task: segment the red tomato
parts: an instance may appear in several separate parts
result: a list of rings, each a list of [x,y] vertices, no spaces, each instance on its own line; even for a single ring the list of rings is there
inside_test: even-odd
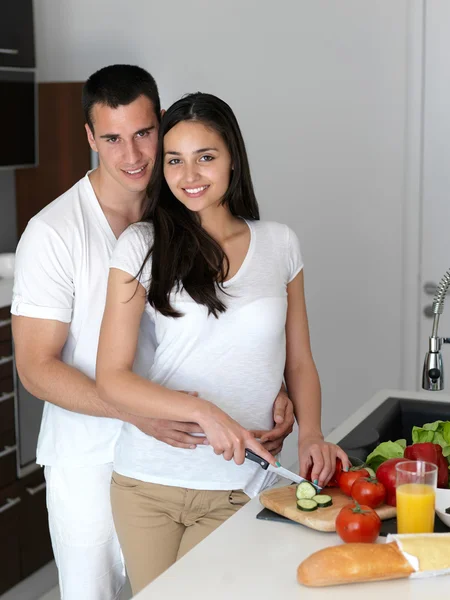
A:
[[[376,476],[379,482],[383,484],[386,490],[386,498],[385,502],[389,505],[396,506],[396,472],[395,468],[398,463],[404,461],[404,458],[392,458],[382,463],[378,468],[376,472]]]
[[[336,519],[336,530],[341,539],[347,543],[373,543],[377,538],[379,534],[381,526],[381,519],[375,511],[370,506],[356,504],[350,504],[342,508]]]
[[[376,508],[384,502],[386,495],[386,491],[384,485],[375,478],[358,478],[351,487],[351,497],[360,504],[368,506],[372,508]]]
[[[355,481],[359,478],[368,478],[370,475],[366,469],[362,468],[359,469],[353,468],[347,472],[343,471],[340,475],[339,480],[339,486],[342,492],[348,496],[351,496],[351,489]]]
[[[339,487],[339,479],[342,472],[342,463],[341,461],[338,457],[336,460],[336,465],[334,474],[326,486],[327,487]]]

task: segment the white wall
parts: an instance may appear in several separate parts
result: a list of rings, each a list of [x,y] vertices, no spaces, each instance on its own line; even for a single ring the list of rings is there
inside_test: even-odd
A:
[[[157,3],[146,0],[36,0],[35,9],[39,80],[84,80],[96,69],[114,62],[134,62],[150,70],[157,79],[165,107],[184,93],[199,90],[214,93],[227,100],[236,111],[245,135],[263,218],[288,222],[300,236],[304,252],[308,307],[314,352],[323,384],[325,430],[337,425],[381,387],[400,388],[402,383],[401,336],[403,213],[408,107],[407,53],[408,43],[408,0],[277,0],[175,0]]]

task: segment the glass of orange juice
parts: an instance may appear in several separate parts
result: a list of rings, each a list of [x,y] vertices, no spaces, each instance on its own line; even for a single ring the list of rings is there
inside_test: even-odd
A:
[[[403,461],[396,465],[396,492],[397,514],[397,533],[432,533],[434,529],[435,509],[435,499],[437,483],[437,466],[427,461]]]

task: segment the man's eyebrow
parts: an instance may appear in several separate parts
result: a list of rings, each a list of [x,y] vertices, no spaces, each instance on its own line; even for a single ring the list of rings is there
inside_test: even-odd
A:
[[[217,148],[213,147],[209,147],[207,148],[203,148],[193,151],[192,154],[197,154],[209,151],[219,151]],[[169,150],[164,153],[165,155],[169,154],[177,156],[181,156],[181,154],[182,153],[170,150]]]
[[[99,137],[103,139],[116,138],[120,138],[120,134],[114,133],[108,133],[106,134],[102,135]],[[141,133],[149,132],[150,131],[155,129],[155,125],[153,125],[141,129],[135,132],[134,135]]]

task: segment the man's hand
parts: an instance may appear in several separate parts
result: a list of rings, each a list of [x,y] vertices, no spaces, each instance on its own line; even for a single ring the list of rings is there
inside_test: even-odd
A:
[[[166,420],[134,417],[132,423],[144,433],[174,447],[188,449],[195,449],[197,445],[202,445],[205,438],[204,430],[196,423],[181,422]],[[198,396],[198,392],[190,392],[179,390],[183,393],[194,396]],[[203,434],[200,436],[193,436],[193,433]]]
[[[158,419],[142,418],[135,417],[132,422],[137,427],[144,433],[157,439],[162,442],[174,447],[188,449],[194,449],[199,445],[203,443],[204,437],[204,432],[198,424]],[[199,433],[203,434],[202,436],[193,436],[192,433]]]
[[[292,431],[295,420],[293,404],[289,398],[285,390],[281,389],[274,403],[273,412],[273,418],[275,425],[273,429],[269,431],[261,430],[256,430],[252,431],[253,435],[260,440],[264,447],[275,456],[281,451],[285,439]]]

